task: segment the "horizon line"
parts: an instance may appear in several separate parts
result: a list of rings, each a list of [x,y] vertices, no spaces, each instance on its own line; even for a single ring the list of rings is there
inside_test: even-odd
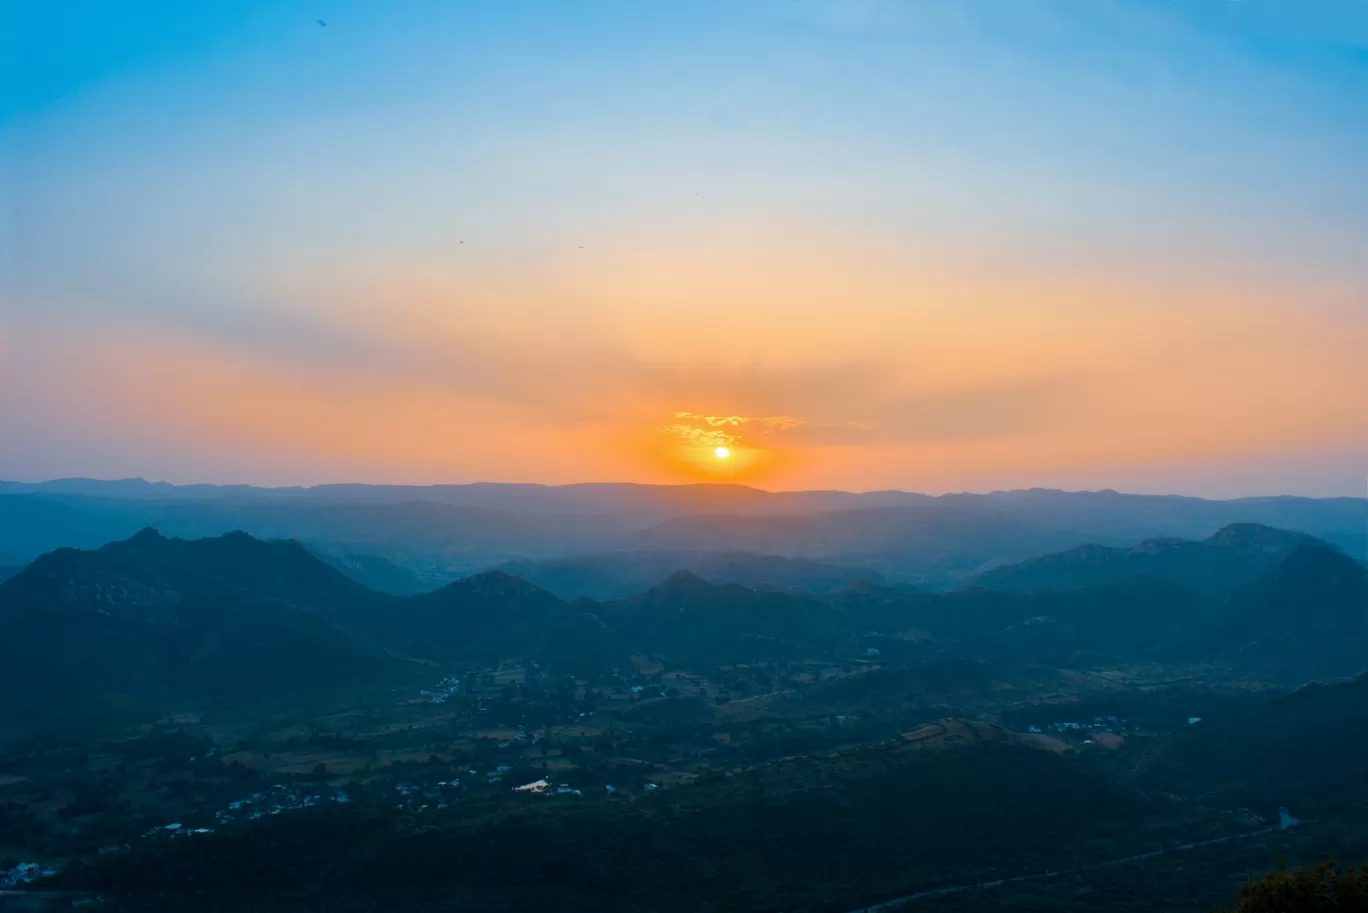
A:
[[[1231,501],[1279,499],[1368,501],[1368,496],[1334,495],[1316,496],[1280,493],[1221,498],[1166,492],[1128,492],[1108,487],[1097,489],[1068,489],[1043,486],[995,489],[984,491],[947,491],[935,494],[915,490],[892,488],[857,490],[834,488],[799,489],[768,489],[737,482],[704,482],[659,483],[620,481],[590,481],[555,484],[535,482],[491,481],[417,483],[341,481],[299,485],[264,485],[228,482],[173,482],[165,480],[149,480],[140,476],[111,479],[79,476],[72,476],[30,481],[0,478],[0,490],[11,486],[35,488],[63,484],[97,484],[101,485],[138,484],[150,487],[232,489],[243,489],[272,492],[304,492],[333,488],[379,488],[420,489],[498,487],[529,487],[549,490],[594,487],[674,489],[734,489],[774,495],[821,494],[840,494],[856,496],[885,495],[902,495],[932,499],[961,496],[983,497],[1034,492],[1074,495],[1116,495],[1124,497],[1157,497],[1212,501]]]

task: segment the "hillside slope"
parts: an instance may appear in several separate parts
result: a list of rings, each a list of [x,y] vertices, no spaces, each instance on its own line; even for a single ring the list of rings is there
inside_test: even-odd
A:
[[[0,728],[20,731],[40,725],[50,731],[77,731],[161,713],[223,705],[258,709],[333,697],[369,687],[411,681],[422,670],[349,633],[337,624],[338,617],[381,612],[387,600],[324,565],[294,542],[265,543],[242,534],[192,541],[167,539],[148,529],[131,539],[88,552],[64,549],[44,556],[0,586],[0,688],[33,696],[26,701],[5,703]]]
[[[1252,581],[1272,568],[1295,549],[1317,541],[1309,535],[1252,524],[1230,524],[1204,540],[1150,539],[1129,547],[1083,545],[1016,564],[998,567],[977,575],[974,582],[983,587],[1017,592],[1114,584],[1139,576],[1163,579],[1204,592],[1217,592]]]

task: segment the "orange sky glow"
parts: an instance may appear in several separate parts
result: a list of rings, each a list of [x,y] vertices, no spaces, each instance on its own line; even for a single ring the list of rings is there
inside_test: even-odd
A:
[[[515,277],[460,266],[363,265],[338,277],[309,271],[275,279],[293,302],[293,319],[321,327],[331,343],[278,357],[213,338],[155,328],[62,328],[59,357],[32,367],[27,388],[97,440],[115,435],[170,453],[208,449],[228,476],[291,482],[317,477],[383,481],[524,480],[736,481],[776,488],[834,487],[946,490],[991,486],[1008,466],[1021,481],[1210,462],[1248,454],[1297,455],[1301,441],[1351,450],[1362,445],[1361,391],[1368,388],[1364,323],[1325,321],[1323,314],[1339,305],[1332,289],[1291,311],[1276,288],[1211,288],[1185,293],[1077,278],[992,276],[917,264],[868,240],[842,248],[835,241],[784,250],[669,246],[671,253],[629,245]]]
[[[608,3],[348,4],[324,30],[297,0],[212,5],[156,1],[140,11],[27,4],[25,47],[42,48],[0,116],[0,479],[139,476],[178,482],[742,482],[763,487],[956,491],[1038,486],[1229,495],[1286,493],[1362,495],[1368,466],[1368,277],[1363,268],[1368,149],[1363,60],[1345,52],[1368,28],[1362,4],[904,0],[704,0]]]

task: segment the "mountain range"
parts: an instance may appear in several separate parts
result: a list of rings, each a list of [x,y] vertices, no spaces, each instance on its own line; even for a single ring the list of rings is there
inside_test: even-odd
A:
[[[295,538],[323,554],[349,557],[353,564],[382,558],[434,586],[475,571],[522,561],[553,561],[600,553],[758,553],[870,570],[894,582],[936,587],[958,585],[985,569],[1088,543],[1117,547],[1156,537],[1203,538],[1231,523],[1256,523],[1319,537],[1355,555],[1363,554],[1366,503],[1363,499],[1256,498],[1216,501],[1193,498],[1043,490],[931,496],[906,492],[770,492],[738,485],[500,485],[390,486],[338,485],[280,489],[75,479],[32,484],[0,482],[0,565],[19,565],[58,547],[92,548],[152,526],[169,535],[198,538],[240,529],[262,538]],[[625,594],[596,586],[593,592],[575,593],[606,598]],[[394,581],[386,585],[412,592],[412,583]]]
[[[809,559],[743,552],[723,552],[621,551],[542,560],[523,560],[502,564],[500,569],[533,582],[565,598],[587,597],[602,601],[625,598],[642,592],[680,570],[689,571],[704,579],[717,584],[734,583],[761,590],[801,590],[814,593],[826,593],[863,581],[883,583],[883,575],[871,568],[845,566]]]
[[[1247,523],[1227,525],[1201,541],[1167,538],[1149,539],[1128,547],[1086,545],[981,572],[973,582],[982,587],[1018,592],[1111,584],[1138,577],[1155,577],[1203,591],[1219,591],[1249,581],[1268,571],[1298,547],[1316,542],[1313,536]]]
[[[349,578],[295,541],[261,541],[241,531],[202,541],[167,538],[150,529],[93,551],[61,549],[42,557],[0,586],[0,685],[40,695],[38,700],[10,705],[3,715],[14,725],[35,719],[85,721],[116,710],[115,718],[163,713],[187,706],[246,707],[311,700],[365,688],[402,688],[436,674],[435,667],[525,658],[577,673],[626,667],[634,654],[658,656],[685,667],[887,652],[889,659],[945,656],[1027,658],[1082,650],[1137,657],[1218,658],[1345,674],[1362,668],[1368,655],[1368,593],[1363,566],[1326,544],[1261,527],[1240,526],[1184,548],[1168,543],[1164,552],[1263,555],[1269,569],[1226,588],[1193,586],[1187,557],[1175,564],[1178,579],[1116,576],[1114,555],[1098,562],[1113,576],[1102,583],[1021,592],[977,588],[945,593],[914,592],[860,580],[828,594],[758,589],[732,583],[714,584],[685,569],[635,596],[609,601],[567,600],[501,569],[467,577],[431,592],[403,597],[377,592]],[[1229,568],[1217,561],[1217,577],[1224,580]]]

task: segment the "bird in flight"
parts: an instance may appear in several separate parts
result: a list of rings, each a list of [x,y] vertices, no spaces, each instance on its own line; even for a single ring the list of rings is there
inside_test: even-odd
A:
[[[319,26],[327,27],[328,23],[321,19],[317,19],[316,22]]]

